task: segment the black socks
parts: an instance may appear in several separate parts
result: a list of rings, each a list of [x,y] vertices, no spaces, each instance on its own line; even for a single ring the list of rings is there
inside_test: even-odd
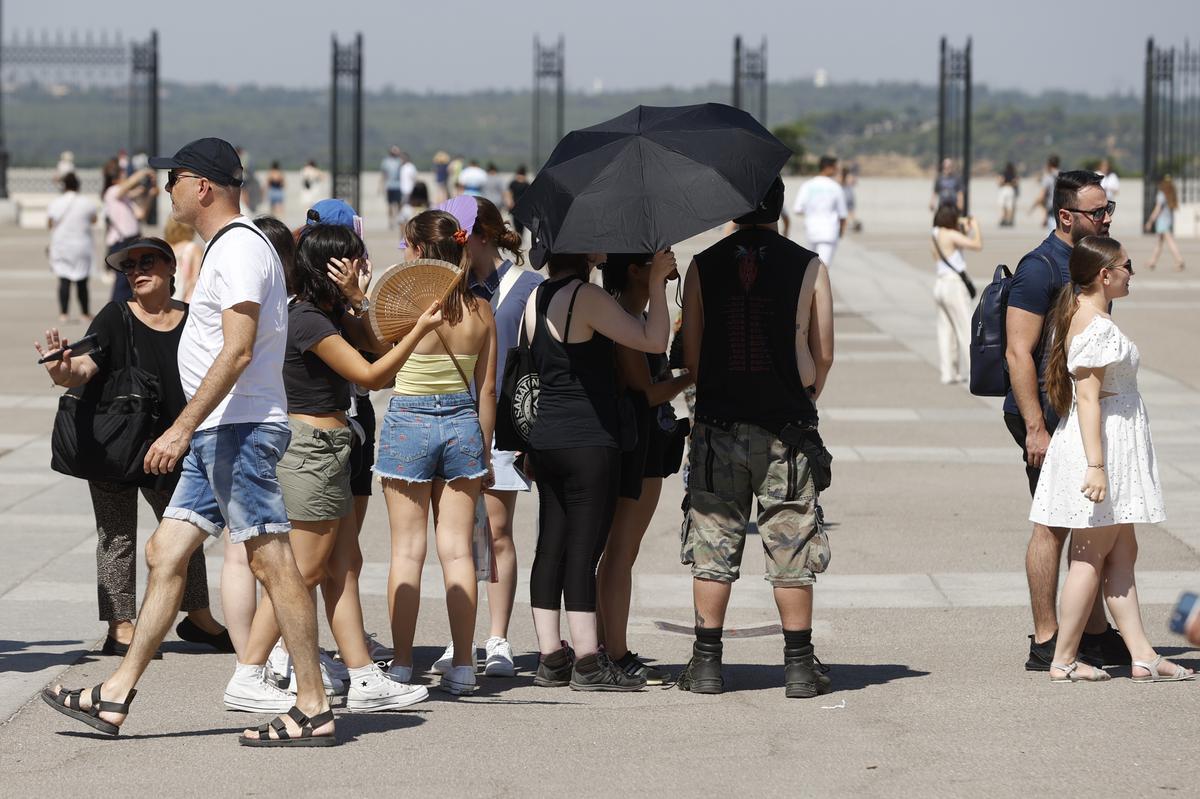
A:
[[[794,649],[811,645],[812,628],[800,630],[783,630],[785,649]]]

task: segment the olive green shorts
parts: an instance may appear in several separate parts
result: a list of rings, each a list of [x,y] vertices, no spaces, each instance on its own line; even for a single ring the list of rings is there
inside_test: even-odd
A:
[[[681,562],[691,565],[692,576],[722,582],[734,582],[739,574],[753,502],[758,502],[757,528],[766,556],[766,581],[781,588],[814,584],[816,574],[825,571],[830,559],[829,541],[818,519],[813,478],[807,459],[797,448],[786,445],[765,429],[744,423],[736,424],[728,431],[698,422],[692,432],[689,459],[688,491],[689,505],[682,531]]]
[[[320,521],[340,519],[353,509],[349,462],[353,438],[351,428],[320,429],[294,419],[288,419],[292,435],[290,445],[277,464],[277,477],[282,489],[287,515],[290,520],[303,521]]]

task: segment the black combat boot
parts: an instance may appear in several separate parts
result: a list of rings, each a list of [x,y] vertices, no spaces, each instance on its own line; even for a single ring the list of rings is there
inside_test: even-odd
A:
[[[712,630],[697,628],[697,638],[693,646],[693,655],[676,683],[681,690],[704,694],[719,694],[723,692],[724,683],[721,671],[723,646],[720,629]]]
[[[785,694],[787,698],[809,698],[830,692],[832,686],[830,678],[823,673],[815,658],[812,643],[799,646],[789,646],[785,644],[784,657]]]

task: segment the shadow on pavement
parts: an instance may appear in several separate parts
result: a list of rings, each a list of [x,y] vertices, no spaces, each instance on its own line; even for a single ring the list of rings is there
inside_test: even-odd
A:
[[[72,665],[84,659],[87,653],[83,647],[87,646],[84,641],[73,640],[21,641],[7,640],[0,640],[0,673],[14,672],[29,673],[37,672],[50,667]],[[78,647],[61,652],[23,651],[33,648],[64,646]]]
[[[902,679],[928,676],[930,672],[914,670],[903,664],[826,664],[829,668],[829,677],[833,680],[833,693],[859,690],[875,685],[881,685]],[[782,689],[784,680],[782,663],[769,665],[761,664],[734,664],[724,663],[726,691]]]
[[[344,743],[352,742],[363,736],[388,732],[415,727],[426,722],[420,715],[423,711],[405,711],[401,712],[367,713],[339,713],[336,718],[336,725],[339,739]]]

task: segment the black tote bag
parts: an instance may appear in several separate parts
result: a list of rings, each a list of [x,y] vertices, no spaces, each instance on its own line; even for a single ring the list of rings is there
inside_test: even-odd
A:
[[[159,376],[139,368],[133,340],[132,317],[127,305],[122,303],[121,308],[128,336],[125,364],[109,373],[101,386],[86,385],[70,389],[60,398],[51,440],[51,468],[57,472],[82,479],[123,483],[143,483],[147,478],[143,467],[145,455],[155,436],[160,413],[161,390]]]
[[[534,366],[525,324],[522,318],[517,345],[508,351],[501,385],[495,428],[496,449],[504,451],[529,452],[529,437],[536,417],[540,380],[539,375]]]

